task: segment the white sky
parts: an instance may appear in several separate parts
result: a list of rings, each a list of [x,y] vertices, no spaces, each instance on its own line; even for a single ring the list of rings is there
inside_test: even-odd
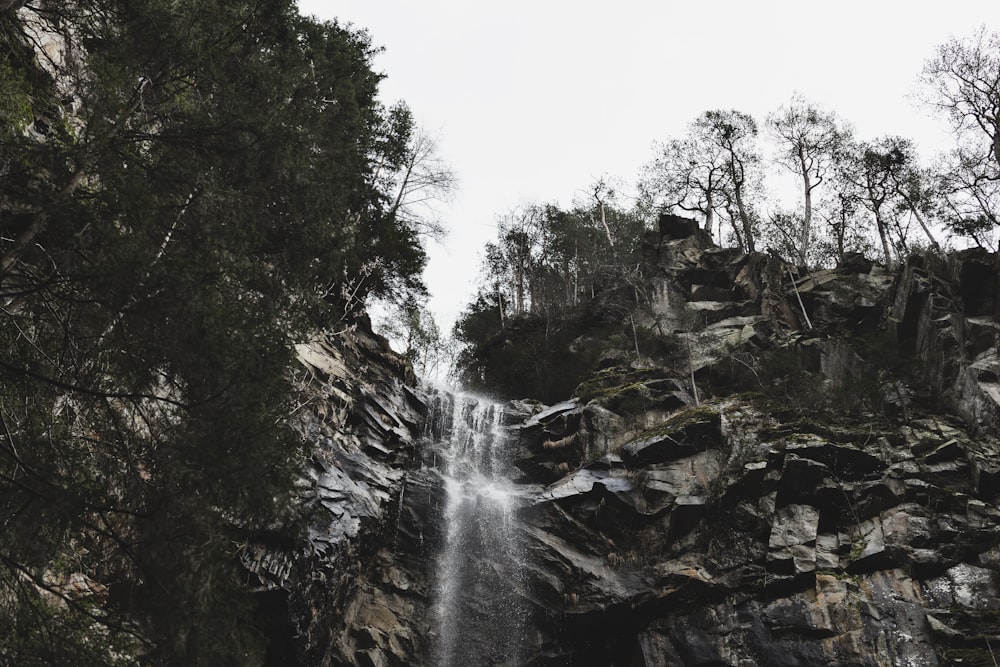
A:
[[[425,279],[432,296],[429,306],[446,332],[474,291],[482,244],[494,237],[496,216],[526,202],[552,202],[567,206],[597,177],[606,174],[631,182],[652,155],[652,141],[682,136],[689,121],[708,108],[736,108],[762,119],[797,92],[851,122],[862,139],[895,133],[912,138],[927,158],[948,139],[943,126],[912,100],[920,70],[937,45],[954,36],[966,36],[981,24],[1000,30],[1000,0],[846,0],[818,3],[796,0],[621,0],[599,3],[586,0],[510,0],[488,3],[454,0],[298,0],[301,12],[368,29],[375,45],[385,46],[374,67],[388,76],[380,89],[385,104],[404,99],[420,125],[439,136],[440,153],[458,174],[461,187],[453,202],[440,209],[450,236],[443,246],[432,245]]]

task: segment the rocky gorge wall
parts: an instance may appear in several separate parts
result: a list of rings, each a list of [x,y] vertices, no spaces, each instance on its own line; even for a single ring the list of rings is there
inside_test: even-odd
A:
[[[428,630],[419,600],[428,598],[428,591],[399,582],[398,590],[385,585],[407,561],[419,562],[426,556],[420,532],[403,528],[404,497],[436,492],[416,467],[419,461],[418,441],[428,406],[408,363],[390,349],[386,341],[372,333],[366,318],[346,329],[297,346],[300,396],[293,426],[311,446],[311,463],[300,481],[300,501],[308,518],[308,534],[290,535],[282,528],[245,546],[241,558],[260,603],[261,626],[269,637],[268,665],[383,664],[381,654],[421,655]]]
[[[525,566],[516,586],[524,623],[519,658],[489,664],[583,665],[995,665],[1000,641],[1000,446],[996,433],[1000,394],[997,256],[972,250],[947,257],[915,257],[891,272],[856,256],[837,268],[805,274],[772,257],[716,248],[696,230],[668,222],[646,240],[657,295],[646,325],[660,332],[663,354],[641,358],[610,349],[593,373],[564,404],[511,401],[504,410],[522,502],[518,511]],[[433,664],[435,565],[442,541],[443,491],[437,457],[433,393],[421,389],[375,337],[319,341],[299,349],[313,395],[299,428],[317,445],[314,468],[303,482],[303,497],[317,508],[308,546],[261,544],[246,561],[269,596],[285,650],[274,654],[274,664],[385,665]],[[480,602],[471,592],[461,604],[474,611]]]

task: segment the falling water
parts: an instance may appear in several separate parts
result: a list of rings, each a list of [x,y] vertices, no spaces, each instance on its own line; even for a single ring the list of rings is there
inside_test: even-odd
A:
[[[440,450],[439,464],[445,491],[443,514],[443,544],[436,563],[435,604],[437,631],[434,662],[442,667],[508,665],[518,664],[517,654],[525,627],[524,612],[519,593],[523,556],[515,515],[518,503],[515,487],[506,477],[509,453],[501,406],[467,395],[441,393],[437,402],[437,438]]]

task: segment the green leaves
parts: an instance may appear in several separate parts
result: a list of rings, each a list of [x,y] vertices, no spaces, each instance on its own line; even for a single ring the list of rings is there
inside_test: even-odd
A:
[[[351,299],[404,286],[417,291],[424,257],[416,231],[394,220],[377,169],[397,169],[405,156],[412,122],[404,106],[387,110],[375,99],[380,76],[371,70],[372,47],[366,34],[299,17],[291,1],[97,0],[84,13],[68,2],[16,14],[8,34],[24,39],[12,53],[31,53],[22,20],[40,21],[59,35],[71,56],[53,64],[50,78],[26,59],[0,61],[3,112],[24,122],[4,125],[0,198],[0,487],[0,628],[37,609],[44,593],[17,583],[52,570],[83,575],[110,588],[112,594],[98,604],[106,627],[134,619],[146,661],[155,664],[246,664],[260,647],[249,619],[250,602],[239,581],[232,544],[286,516],[295,476],[304,461],[303,447],[286,427],[291,342],[344,316],[341,285],[353,285]],[[59,640],[74,643],[78,610],[71,605],[36,627],[67,628]],[[52,641],[52,636],[28,636],[15,648],[0,630],[0,661]],[[97,651],[91,662],[115,662],[112,653]]]
[[[597,357],[582,341],[589,332],[628,319],[629,313],[648,304],[648,283],[642,273],[640,255],[645,223],[635,211],[621,208],[610,192],[603,196],[603,185],[595,190],[595,197],[567,211],[552,205],[537,205],[511,211],[498,219],[497,240],[486,245],[478,295],[456,322],[453,336],[463,347],[456,362],[459,379],[471,389],[509,396],[531,396],[555,401],[572,390]]]

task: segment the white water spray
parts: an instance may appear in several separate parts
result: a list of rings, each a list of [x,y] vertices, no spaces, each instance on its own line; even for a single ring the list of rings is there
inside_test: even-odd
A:
[[[440,667],[462,667],[516,664],[525,629],[525,612],[519,590],[523,577],[523,550],[516,521],[516,512],[519,502],[515,487],[507,478],[509,450],[501,406],[468,395],[440,393],[435,402],[435,419],[445,497],[443,512],[442,547],[436,563],[435,608],[437,630],[433,658]]]

